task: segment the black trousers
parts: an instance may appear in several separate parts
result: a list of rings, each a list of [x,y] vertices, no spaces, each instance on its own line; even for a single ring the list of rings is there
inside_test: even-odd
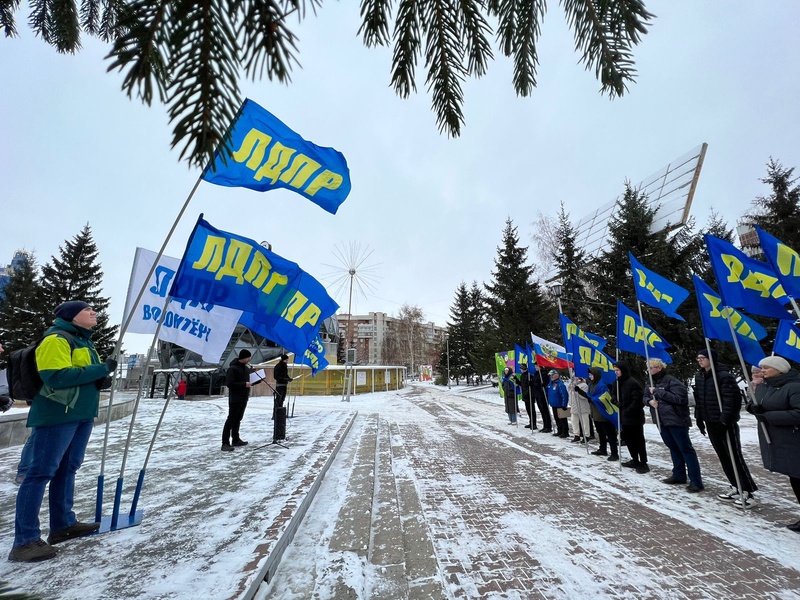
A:
[[[550,409],[544,394],[534,394],[534,398],[540,414],[542,418],[543,425],[543,429],[548,430],[552,430],[552,423],[550,415]]]
[[[633,424],[627,424],[623,425],[624,438],[626,442],[626,446],[633,460],[639,463],[646,464],[647,460],[646,445],[644,433],[644,423],[635,423]]]
[[[800,478],[789,477],[790,483],[793,490],[799,503],[800,503]]]
[[[223,428],[222,439],[222,444],[231,444],[231,436],[233,441],[240,441],[239,429],[247,405],[247,401],[243,402],[229,402],[229,412]]]
[[[287,384],[276,384],[275,391],[273,395],[274,402],[273,409],[272,419],[274,420],[276,416],[276,412],[278,408],[283,406],[287,392]]]
[[[599,444],[599,449],[605,452],[610,445],[611,455],[618,455],[617,431],[613,424],[607,420],[595,420],[594,422],[595,428],[597,432]]]
[[[717,422],[707,422],[706,426],[709,439],[718,457],[724,472],[731,486],[737,488],[736,477],[737,470],[743,491],[752,493],[758,489],[745,462],[742,452],[738,424],[734,423],[729,427]],[[728,434],[729,432],[733,453],[733,461],[728,446]]]
[[[529,420],[529,421],[533,428],[537,428],[536,408],[535,404],[532,400],[530,390],[528,390],[527,393],[523,392],[523,400]]]

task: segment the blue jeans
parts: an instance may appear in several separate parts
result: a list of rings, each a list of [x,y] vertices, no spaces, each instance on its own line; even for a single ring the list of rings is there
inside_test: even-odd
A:
[[[22,480],[25,478],[32,462],[33,458],[33,447],[36,428],[33,428],[22,449],[19,463],[17,469],[17,477]]]
[[[507,413],[509,417],[511,423],[516,423],[517,421],[517,413],[512,413]]]
[[[697,455],[690,440],[688,427],[676,426],[667,426],[661,425],[661,438],[670,451],[673,467],[672,473],[674,480],[685,481],[687,477],[687,469],[689,481],[699,487],[703,487],[701,473]]]
[[[75,476],[83,461],[86,447],[93,428],[93,421],[88,420],[60,425],[34,428],[35,437],[32,446],[32,461],[26,477],[19,489],[16,502],[15,534],[14,547],[21,546],[40,539],[41,535],[39,513],[43,499],[45,489],[49,482],[50,532],[57,532],[73,525],[77,520],[72,508],[73,504]]]

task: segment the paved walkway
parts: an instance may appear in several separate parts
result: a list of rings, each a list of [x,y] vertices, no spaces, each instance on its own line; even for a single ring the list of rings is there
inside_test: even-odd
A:
[[[251,598],[277,600],[544,598],[704,599],[735,598],[800,599],[800,536],[781,527],[800,514],[785,477],[763,471],[752,443],[745,450],[760,490],[761,505],[745,514],[714,496],[727,488],[708,440],[696,439],[707,490],[696,496],[658,481],[669,474],[669,458],[652,425],[646,430],[652,472],[643,476],[591,455],[580,445],[506,424],[501,405],[475,397],[475,389],[447,391],[425,385],[383,395],[365,396],[348,405],[333,398],[303,409],[293,422],[290,449],[259,449],[255,444],[232,457],[216,451],[219,420],[224,417],[224,400],[181,407],[165,425],[164,443],[150,472],[143,502],[147,519],[140,527],[72,542],[56,560],[22,567],[0,560],[0,578],[23,591],[58,598]],[[0,503],[12,507],[16,488],[10,483],[19,449],[0,450]],[[0,514],[0,546],[9,548],[12,512]],[[251,426],[269,419],[268,406],[247,408]],[[111,438],[112,453],[119,449],[126,432],[117,424]],[[78,501],[79,514],[91,513],[93,496],[84,493]],[[96,472],[98,448],[93,445],[87,457],[86,472]],[[143,407],[142,421],[155,422],[158,404]],[[136,447],[144,449],[148,438],[136,436]],[[248,493],[243,504],[236,490]]]
[[[716,494],[727,488],[709,443],[697,442],[708,490],[698,496],[660,482],[671,466],[665,449],[648,426],[652,473],[641,475],[590,455],[579,445],[505,424],[500,407],[488,407],[498,418],[487,419],[487,403],[471,399],[469,394],[447,396],[414,387],[404,395],[415,407],[397,421],[397,415],[360,415],[346,444],[359,444],[351,454],[348,489],[333,535],[318,542],[332,557],[325,570],[340,574],[335,586],[327,585],[324,577],[307,579],[305,588],[279,574],[274,585],[261,593],[263,598],[565,598],[658,598],[681,599],[758,598],[800,598],[800,536],[781,527],[800,513],[785,478],[764,472],[751,451],[753,471],[766,502],[746,513],[716,499]],[[360,556],[363,578],[341,575],[354,567],[345,554]],[[310,535],[301,529],[295,543]]]

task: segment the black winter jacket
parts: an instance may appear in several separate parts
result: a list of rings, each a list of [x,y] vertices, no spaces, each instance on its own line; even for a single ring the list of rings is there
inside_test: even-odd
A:
[[[652,399],[658,400],[658,414],[660,425],[670,427],[691,427],[690,409],[688,402],[688,390],[686,384],[663,370],[653,376],[653,380],[655,391],[651,395],[649,387],[644,391],[643,403],[647,404]],[[651,416],[655,422],[655,410],[650,406]]]
[[[238,358],[232,361],[226,373],[226,384],[229,390],[229,402],[234,403],[242,403],[247,402],[250,394],[250,388],[246,385],[249,381],[249,375],[252,370],[248,365],[240,362]]]
[[[756,403],[763,407],[764,412],[756,417],[760,420],[758,431],[763,464],[766,469],[800,479],[800,373],[791,369],[788,373],[764,379],[764,382],[756,387]],[[769,437],[765,437],[764,428]]]
[[[642,401],[643,393],[643,388],[641,383],[630,375],[630,365],[624,361],[619,361],[614,365],[620,370],[621,374],[616,383],[609,386],[614,404],[620,408],[620,421],[622,426],[627,425],[644,424],[645,419]]]
[[[722,408],[720,412],[720,403],[717,396],[714,380],[711,375],[712,370],[702,370],[696,374],[694,387],[695,401],[695,418],[698,422],[731,424],[739,420],[741,407],[741,395],[735,379],[724,364],[716,364],[714,369],[721,398]]]

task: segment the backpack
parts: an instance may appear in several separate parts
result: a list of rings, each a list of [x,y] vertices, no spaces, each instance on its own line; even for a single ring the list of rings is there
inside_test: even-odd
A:
[[[57,335],[67,340],[71,350],[75,349],[72,335],[61,331],[43,337],[33,344],[25,348],[12,352],[8,357],[7,374],[9,394],[14,400],[26,401],[29,405],[42,388],[43,382],[39,374],[35,356],[36,350],[43,340],[50,335]]]

